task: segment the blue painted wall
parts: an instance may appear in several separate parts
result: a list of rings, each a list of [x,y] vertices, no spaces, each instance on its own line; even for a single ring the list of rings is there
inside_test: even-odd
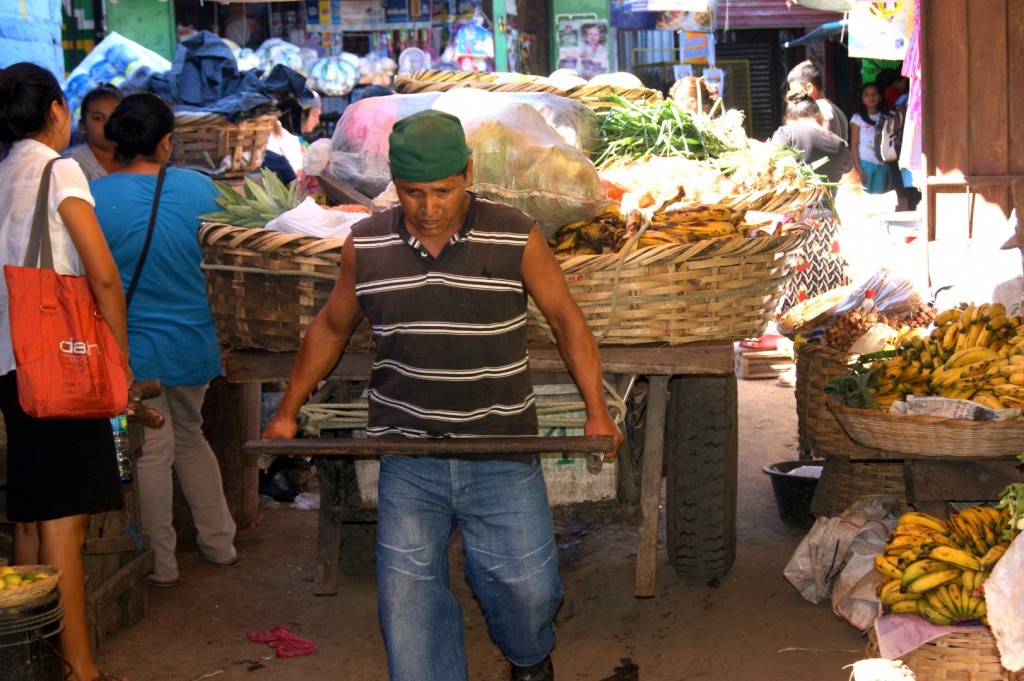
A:
[[[64,77],[64,59],[61,42],[61,0],[6,0],[0,3],[0,67],[6,67],[14,63],[25,61],[33,62],[51,70],[61,82]]]

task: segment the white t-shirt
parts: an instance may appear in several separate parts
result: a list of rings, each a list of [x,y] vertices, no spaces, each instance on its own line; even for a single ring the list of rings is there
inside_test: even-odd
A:
[[[299,137],[287,131],[278,123],[277,128],[268,138],[266,149],[277,153],[285,157],[297,175],[303,170],[303,148]]]
[[[62,154],[67,158],[71,158],[77,161],[89,181],[107,176],[109,174],[106,169],[102,166],[92,150],[85,142],[66,151]]]
[[[859,113],[855,113],[850,120],[851,125],[856,126],[859,131],[859,144],[858,148],[859,158],[861,163],[867,162],[869,163],[880,164],[875,151],[875,126],[866,121]]]
[[[60,156],[53,149],[33,140],[23,140],[14,144],[10,154],[0,164],[0,264],[22,265],[27,247],[42,171],[47,161]],[[57,209],[64,200],[70,197],[78,197],[95,206],[85,175],[76,161],[64,158],[53,165],[48,200],[48,221],[55,270],[60,274],[79,275],[84,273],[81,262]],[[7,312],[7,282],[0,276],[0,374],[8,373],[16,367],[11,343],[9,319]]]

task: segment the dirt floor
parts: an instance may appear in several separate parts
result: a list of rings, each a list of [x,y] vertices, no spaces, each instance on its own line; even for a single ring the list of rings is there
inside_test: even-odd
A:
[[[829,605],[805,602],[783,576],[782,569],[805,532],[779,520],[769,477],[761,467],[796,457],[796,417],[793,390],[768,381],[740,381],[739,385],[740,457],[737,560],[726,577],[707,583],[687,583],[675,574],[660,543],[656,598],[634,599],[636,528],[612,525],[561,525],[562,567],[566,596],[557,620],[558,642],[552,657],[559,680],[732,681],[849,680],[846,665],[864,657],[865,638],[854,628],[834,616]],[[317,513],[282,506],[265,510],[257,524],[238,535],[242,567],[226,570],[201,562],[192,546],[179,548],[183,583],[172,589],[149,588],[150,612],[140,623],[109,638],[99,657],[102,668],[135,681],[194,681],[208,679],[379,681],[387,678],[384,650],[375,612],[375,583],[372,577],[343,576],[337,597],[316,597],[311,594]],[[471,679],[485,681],[508,679],[508,664],[487,634],[482,615],[463,579],[454,584],[463,604]],[[305,657],[276,658],[268,646],[248,641],[245,634],[279,625],[289,626],[293,634],[315,643],[318,651]],[[639,668],[637,677],[615,672],[626,657]]]

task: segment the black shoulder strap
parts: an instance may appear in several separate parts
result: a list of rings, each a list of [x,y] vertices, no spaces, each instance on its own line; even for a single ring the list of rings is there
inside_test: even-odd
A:
[[[162,186],[166,172],[166,167],[161,167],[158,175],[150,218],[144,243],[139,259],[125,296],[126,308],[130,303],[138,283],[144,263],[148,254],[152,239]]]

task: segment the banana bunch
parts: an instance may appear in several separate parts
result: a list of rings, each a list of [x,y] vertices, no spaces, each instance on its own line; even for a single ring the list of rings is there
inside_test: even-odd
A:
[[[627,230],[627,219],[615,208],[595,217],[567,224],[558,229],[548,240],[549,245],[554,254],[559,256],[570,255],[590,255],[616,252],[620,241]]]
[[[726,206],[696,203],[673,206],[666,211],[654,214],[645,226],[642,221],[642,214],[636,212],[624,217],[615,209],[593,218],[564,225],[548,238],[548,243],[555,255],[587,255],[618,252],[629,245],[634,249],[667,244],[690,243],[712,238],[738,238],[744,235],[737,226],[742,223],[744,212],[734,212]]]
[[[900,517],[889,541],[882,552],[875,557],[875,568],[882,580],[877,592],[883,607],[890,613],[918,613],[936,625],[947,625],[979,620],[987,624],[983,585],[994,565],[1005,552],[1009,544],[1002,532],[1008,520],[1008,514],[987,506],[975,506],[964,509],[948,520],[917,512],[907,512]]]
[[[742,219],[743,213],[735,213],[727,206],[693,203],[653,215],[647,232],[655,231],[672,239],[676,242],[690,243],[709,238],[722,237],[736,238],[742,235],[737,230],[737,225]]]
[[[998,303],[972,305],[944,310],[936,316],[934,329],[902,327],[892,343],[896,354],[872,364],[881,374],[871,390],[879,408],[887,410],[894,401],[904,399],[906,395],[933,395],[956,399],[972,400],[992,409],[1021,408],[1024,403],[1024,321],[1018,316],[1007,317],[1005,307]]]
[[[300,182],[294,181],[287,186],[271,171],[265,168],[261,172],[262,184],[248,177],[245,178],[243,191],[239,192],[230,186],[218,181],[213,182],[222,196],[213,199],[225,210],[201,216],[201,219],[247,228],[264,228],[266,224],[283,213],[296,207],[304,198],[300,191]]]

